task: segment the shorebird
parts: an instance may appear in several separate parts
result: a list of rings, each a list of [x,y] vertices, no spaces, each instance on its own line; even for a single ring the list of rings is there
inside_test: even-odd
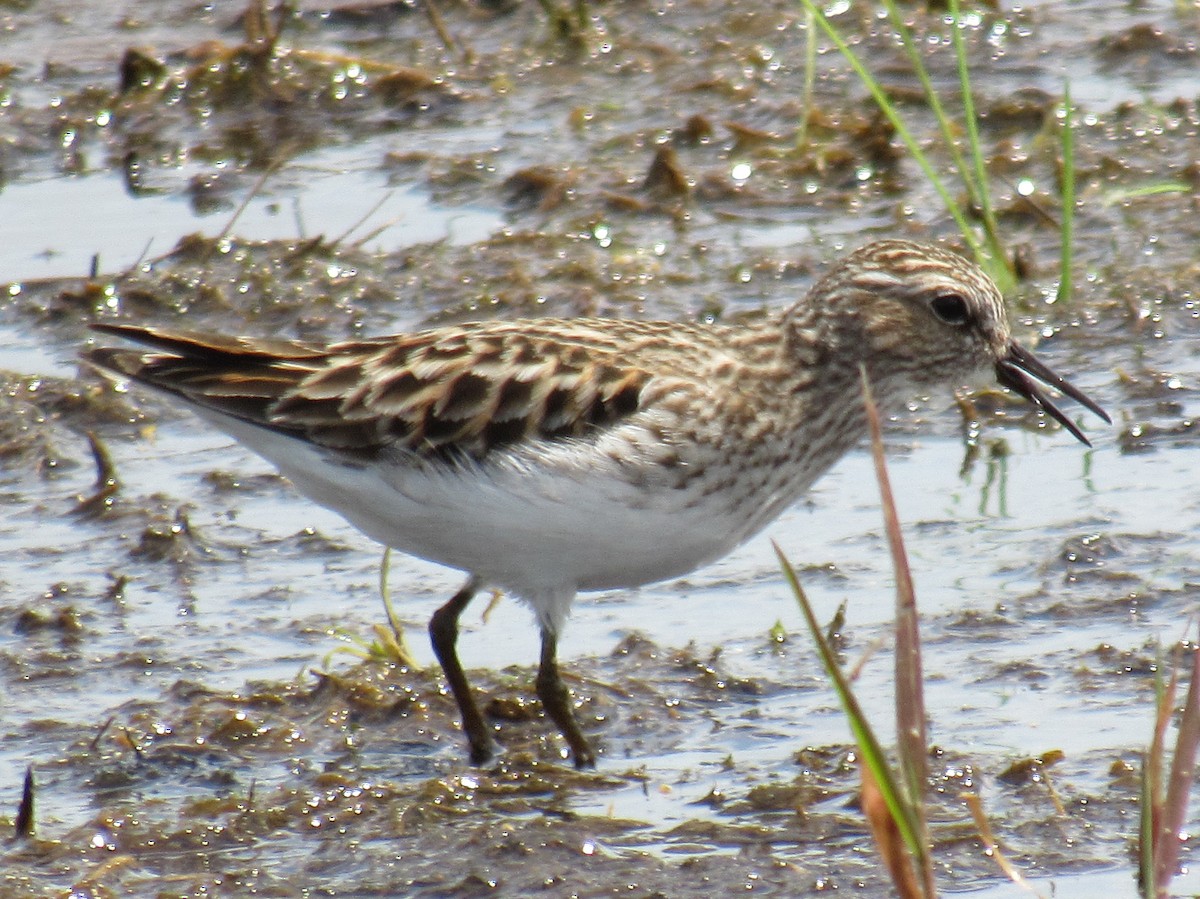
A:
[[[105,371],[164,392],[275,465],[304,496],[339,513],[367,535],[389,547],[466,572],[465,585],[431,617],[431,642],[459,708],[472,762],[483,765],[499,748],[475,701],[456,650],[459,617],[482,586],[502,587],[533,607],[542,637],[536,692],[579,767],[594,766],[595,753],[576,720],[556,659],[559,637],[577,592],[632,587],[684,574],[726,554],[779,516],[866,433],[859,378],[864,370],[883,413],[896,412],[917,395],[954,388],[985,373],[1030,401],[1085,444],[1083,432],[1037,385],[1040,380],[1110,422],[1099,405],[1050,369],[1012,337],[1001,293],[981,268],[947,249],[889,239],[860,248],[836,265],[801,298],[774,314],[738,325],[602,319],[536,319],[466,323],[411,334],[331,343],[207,334],[151,326],[96,324],[94,329],[148,346],[152,351],[91,347],[84,358]]]

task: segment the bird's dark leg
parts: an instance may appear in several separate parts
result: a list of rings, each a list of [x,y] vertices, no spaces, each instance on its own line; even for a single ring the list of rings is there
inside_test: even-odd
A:
[[[556,655],[557,651],[557,637],[552,630],[543,625],[541,631],[542,643],[540,664],[536,682],[536,690],[545,712],[558,728],[568,743],[577,768],[595,768],[595,755],[587,739],[583,734],[570,705],[570,694],[560,677]]]
[[[499,749],[475,702],[467,679],[456,652],[459,618],[480,587],[480,582],[472,576],[455,595],[434,613],[429,624],[429,631],[434,652],[444,672],[452,693],[459,707],[463,729],[467,737],[470,749],[470,761],[477,765],[485,764],[497,754]]]

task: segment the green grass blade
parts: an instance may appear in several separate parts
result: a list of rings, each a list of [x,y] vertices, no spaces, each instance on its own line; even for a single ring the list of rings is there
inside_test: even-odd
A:
[[[916,609],[915,591],[886,464],[878,409],[874,401],[865,366],[860,366],[861,386],[867,417],[873,461],[881,497],[881,504],[896,584],[896,647],[895,676],[897,727],[902,762],[911,799],[915,804],[922,800],[928,776],[926,720],[918,620]]]
[[[892,0],[886,0],[890,16],[925,91],[927,100],[939,123],[944,141],[952,154],[959,176],[973,203],[983,210],[986,242],[981,241],[975,230],[903,120],[893,102],[861,60],[816,5],[815,0],[800,0],[803,6],[847,61],[892,126],[905,147],[941,200],[975,259],[996,281],[1003,293],[1015,285],[1014,274],[1001,245],[985,177],[975,173],[983,171],[983,158],[974,121],[974,106],[969,97],[964,104],[970,111],[970,129],[975,135],[975,152],[979,163],[974,168],[967,165],[955,141],[949,118],[935,92],[919,53]],[[959,57],[960,77],[969,92],[965,55]]]
[[[1153,802],[1149,800],[1157,790],[1152,780],[1152,766],[1149,759],[1143,759],[1140,782],[1139,849],[1139,872],[1138,882],[1140,895],[1146,899],[1157,899],[1158,891],[1155,876],[1155,833],[1156,829]]]
[[[407,646],[403,626],[395,612],[390,596],[389,581],[391,554],[391,547],[385,547],[381,561],[380,570],[379,589],[388,623],[394,638],[393,650],[396,657],[396,661],[413,671],[419,671],[420,669]]]
[[[1060,193],[1061,197],[1060,244],[1060,278],[1055,302],[1069,302],[1073,289],[1072,269],[1074,218],[1076,195],[1074,156],[1073,110],[1069,82],[1064,84],[1063,114],[1061,127],[1060,148],[1062,160]]]
[[[815,4],[814,0],[801,0],[804,8],[812,13],[814,18],[829,39],[844,57],[893,127],[898,136],[942,201],[947,211],[952,217],[976,259],[992,271],[996,267],[946,187],[878,81],[873,77],[859,58]]]
[[[964,183],[975,183],[975,199],[978,204],[990,252],[997,261],[1007,267],[996,221],[989,188],[985,162],[967,61],[967,54],[960,27],[961,17],[959,0],[949,0],[951,39],[955,52],[964,122],[973,165],[973,179],[963,175]]]
[[[927,852],[920,839],[920,828],[915,825],[912,810],[892,775],[885,754],[838,663],[834,652],[825,637],[794,569],[778,545],[772,543],[786,580],[795,597],[815,643],[823,666],[843,708],[862,759],[876,782],[906,846],[915,858]]]
[[[984,228],[987,250],[986,259],[977,257],[993,275],[1004,291],[1014,285],[1014,275],[1000,240],[985,165],[970,81],[966,50],[958,25],[960,20],[957,2],[951,5],[951,32],[968,142],[972,155],[972,166],[967,164],[955,135],[951,119],[945,109],[923,62],[918,45],[912,38],[911,30],[906,25],[895,0],[885,0],[885,7],[893,28],[899,37],[914,73],[920,82],[927,102],[935,117],[956,171],[974,207],[979,209]]]
[[[812,9],[805,9],[805,58],[802,103],[803,114],[799,125],[796,143],[797,147],[802,148],[807,146],[809,121],[812,115],[815,90],[815,86],[817,51],[816,33],[814,27],[814,18]]]
[[[1102,194],[1101,206],[1108,207],[1124,203],[1130,200],[1142,199],[1167,194],[1190,194],[1194,188],[1186,182],[1167,180],[1130,188],[1116,189]]]
[[[1159,826],[1159,841],[1155,847],[1154,883],[1165,894],[1176,871],[1181,845],[1180,835],[1186,823],[1188,800],[1195,777],[1195,765],[1200,738],[1200,652],[1193,648],[1189,650],[1191,665],[1190,680],[1183,711],[1179,724],[1169,777],[1166,787]]]
[[[1157,899],[1156,866],[1157,847],[1160,837],[1164,798],[1162,773],[1165,753],[1166,732],[1170,721],[1177,685],[1178,666],[1172,664],[1170,680],[1164,680],[1163,673],[1164,666],[1160,648],[1158,664],[1154,668],[1155,718],[1151,743],[1143,757],[1139,804],[1141,812],[1139,826],[1139,887],[1142,896]]]
[[[927,102],[938,124],[947,148],[951,152],[954,165],[974,205],[982,207],[984,200],[959,147],[950,119],[943,106],[921,57],[919,49],[903,19],[895,0],[885,0],[885,7],[893,28],[899,37],[914,72],[920,82]]]
[[[934,893],[933,863],[928,848],[930,844],[924,801],[928,786],[928,748],[919,626],[915,591],[885,457],[879,412],[873,397],[865,366],[860,366],[861,389],[868,422],[872,454],[896,585],[895,654],[894,700],[899,754],[909,805],[913,812],[913,825],[917,832],[920,851],[913,853],[927,896]]]

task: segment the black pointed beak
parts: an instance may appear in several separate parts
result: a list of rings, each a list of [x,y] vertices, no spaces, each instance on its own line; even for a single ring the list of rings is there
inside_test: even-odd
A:
[[[1014,391],[1040,408],[1057,421],[1083,444],[1091,446],[1090,442],[1070,418],[1046,396],[1034,378],[1054,388],[1082,405],[1111,425],[1111,418],[1097,403],[1043,363],[1029,351],[1015,341],[1011,341],[1006,355],[996,363],[996,375],[1000,384]]]

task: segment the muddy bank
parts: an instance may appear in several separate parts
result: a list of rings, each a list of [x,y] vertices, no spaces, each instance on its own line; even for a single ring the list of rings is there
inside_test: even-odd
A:
[[[282,23],[167,3],[155,13],[40,2],[3,11],[0,281],[10,282],[0,312],[0,675],[4,683],[0,819],[12,826],[27,766],[36,776],[35,837],[6,845],[0,858],[5,895],[508,895],[881,894],[885,888],[857,808],[850,744],[764,539],[681,581],[581,600],[562,646],[582,720],[602,751],[597,774],[573,773],[531,696],[535,641],[526,610],[509,601],[467,621],[462,653],[508,751],[495,769],[469,768],[441,679],[358,657],[377,637],[379,551],[333,517],[302,502],[268,468],[158,399],[118,391],[74,362],[92,320],[154,321],[234,332],[341,338],[486,317],[606,315],[692,320],[754,315],[802,292],[844,248],[884,234],[954,241],[948,216],[835,53],[819,54],[813,109],[802,104],[806,32],[793,5],[594,6],[588,29],[548,18],[538,5],[439,5],[441,23],[402,3],[302,10]],[[1084,871],[1113,870],[1130,892],[1138,754],[1149,739],[1157,645],[1180,639],[1200,585],[1194,454],[1197,383],[1195,19],[1188,14],[1095,3],[1063,9],[987,12],[965,28],[1003,230],[1029,272],[1010,299],[1024,339],[1114,412],[1114,429],[1087,428],[1096,448],[1086,452],[1002,394],[977,396],[973,425],[940,397],[892,425],[893,469],[924,610],[935,770],[935,841],[947,889],[998,884],[958,793],[978,789],[1012,858],[1068,895]],[[890,581],[868,461],[856,452],[769,532],[797,563],[826,620],[847,600],[846,660],[874,653],[860,680],[865,701],[888,730]],[[1054,304],[1058,165],[1054,130],[1064,74],[1077,101],[1077,296]],[[895,41],[866,6],[844,18],[940,163],[945,161]],[[414,651],[427,666],[426,617],[456,587],[456,575],[396,557],[390,579]],[[926,42],[935,82],[950,89],[956,80],[943,40]],[[940,19],[912,12],[917,28],[937,32]]]

